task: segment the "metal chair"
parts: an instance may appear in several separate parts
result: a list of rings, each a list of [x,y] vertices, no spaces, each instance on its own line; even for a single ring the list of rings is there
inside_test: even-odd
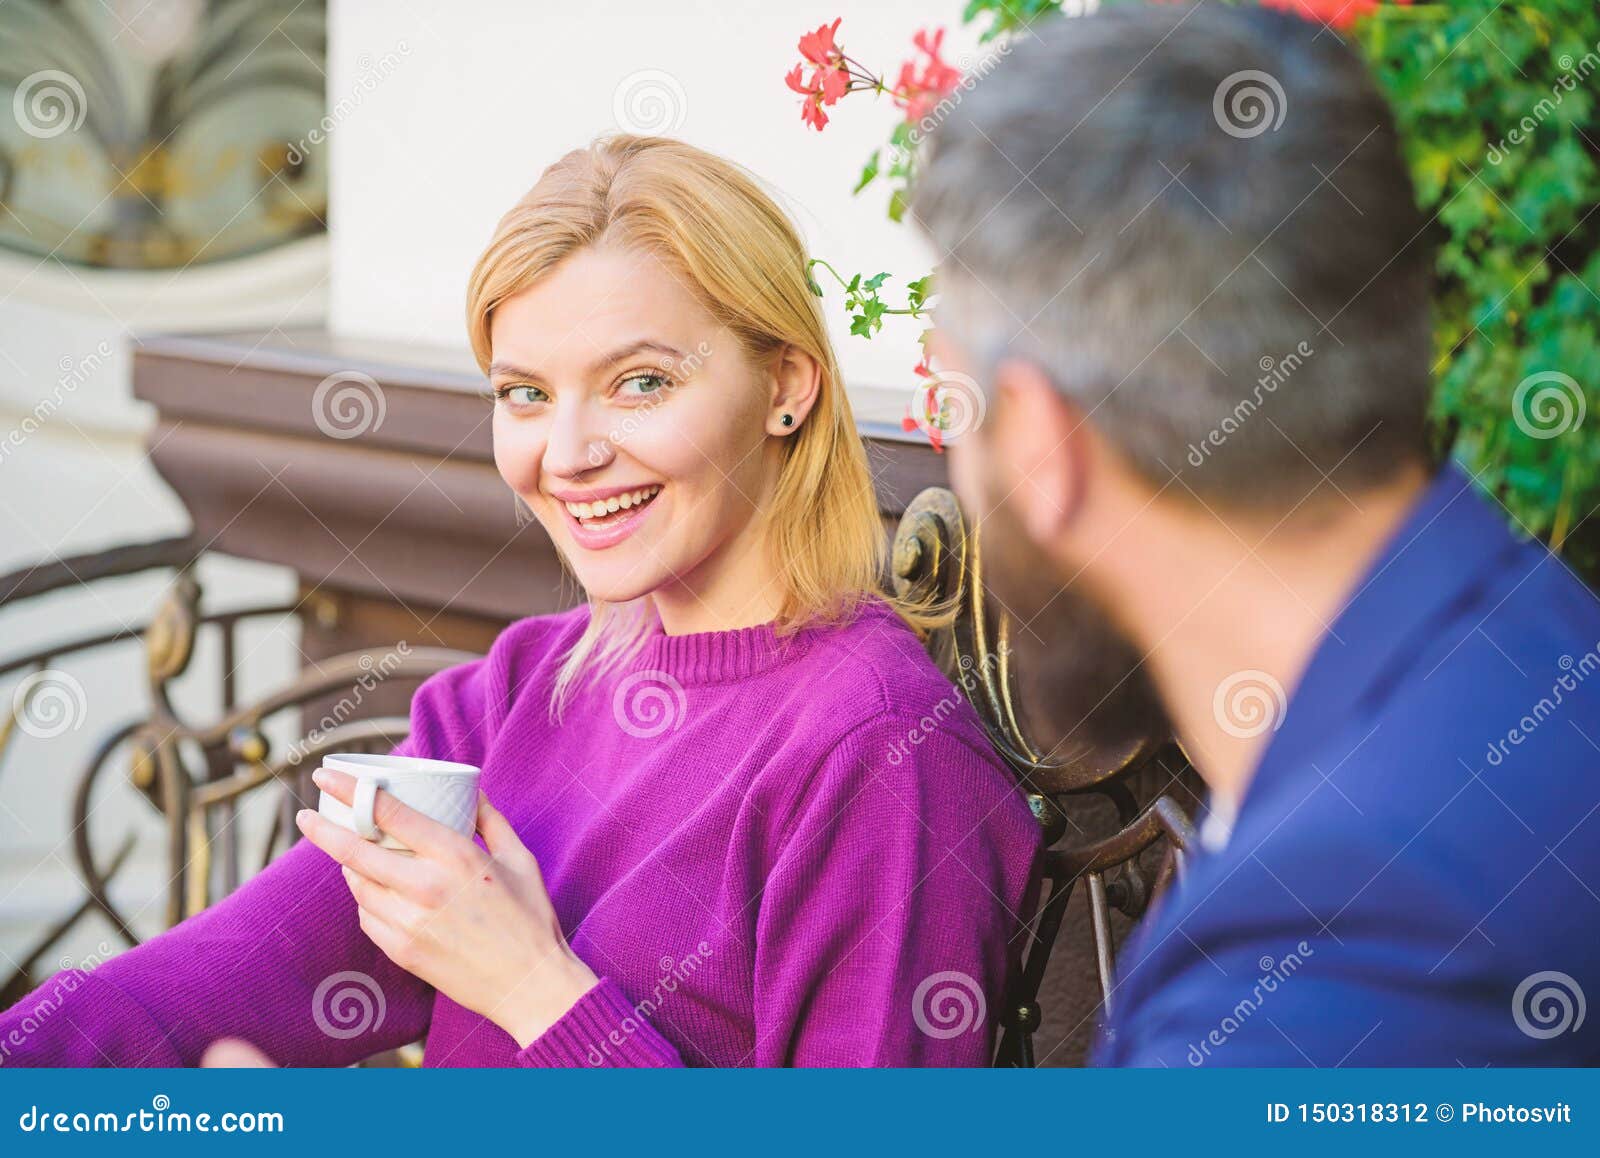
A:
[[[1158,760],[1188,766],[1168,736],[1151,736],[1123,751],[1061,759],[1042,753],[1028,738],[1019,720],[1009,621],[986,597],[977,529],[969,529],[954,494],[942,488],[928,488],[908,505],[893,540],[892,573],[896,593],[922,607],[945,610],[944,623],[926,640],[931,656],[974,705],[994,748],[1015,774],[1046,841],[1037,909],[1030,917],[1017,981],[1005,1001],[995,1065],[1029,1067],[1035,1064],[1033,1038],[1042,1021],[1039,993],[1073,888],[1081,881],[1087,891],[1097,977],[1103,1006],[1113,1001],[1111,909],[1137,918],[1174,873],[1183,872],[1185,850],[1193,846],[1194,829],[1178,801],[1163,789],[1142,803],[1137,788],[1141,773]],[[1074,822],[1091,798],[1111,801],[1118,819],[1113,831],[1089,838],[1090,824]],[[1165,857],[1152,873],[1141,854],[1166,839]]]

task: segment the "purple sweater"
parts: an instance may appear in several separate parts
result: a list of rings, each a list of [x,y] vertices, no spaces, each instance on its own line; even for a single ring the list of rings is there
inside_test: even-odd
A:
[[[212,1040],[241,1036],[286,1065],[343,1065],[425,1036],[428,1066],[986,1065],[1040,846],[1034,821],[964,699],[929,661],[912,632],[881,602],[868,603],[846,627],[809,628],[781,642],[769,626],[681,636],[655,635],[617,675],[580,686],[559,726],[548,720],[549,691],[561,657],[586,624],[588,608],[517,621],[500,634],[487,657],[435,674],[413,696],[410,737],[395,752],[480,764],[483,788],[537,858],[570,946],[603,980],[526,1050],[500,1029],[393,965],[360,931],[356,907],[334,861],[303,840],[223,902],[89,972],[64,970],[0,1017],[0,1065],[192,1065]]]

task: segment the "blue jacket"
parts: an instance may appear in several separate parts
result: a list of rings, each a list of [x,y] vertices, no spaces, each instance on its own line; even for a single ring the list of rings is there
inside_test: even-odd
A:
[[[1224,847],[1195,856],[1186,880],[1163,898],[1123,947],[1095,1062],[1139,1066],[1262,1065],[1575,1065],[1600,1063],[1600,1014],[1588,1015],[1587,1000],[1600,997],[1600,600],[1543,546],[1516,538],[1459,467],[1445,468],[1381,554],[1319,645],[1270,738]]]

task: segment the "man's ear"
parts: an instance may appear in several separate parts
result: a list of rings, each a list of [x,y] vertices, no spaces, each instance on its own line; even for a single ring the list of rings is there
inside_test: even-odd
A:
[[[1083,500],[1090,442],[1083,412],[1063,395],[1037,365],[1020,359],[1007,359],[997,367],[994,382],[994,411],[986,435],[1001,480],[1009,493],[1013,510],[1037,545],[1048,548],[1064,534]],[[1007,496],[995,495],[996,502]]]
[[[773,363],[772,398],[766,424],[769,434],[784,436],[796,432],[804,422],[815,404],[820,390],[822,369],[820,363],[809,354],[793,345],[786,345],[776,355]],[[785,426],[783,416],[788,415],[791,421]]]

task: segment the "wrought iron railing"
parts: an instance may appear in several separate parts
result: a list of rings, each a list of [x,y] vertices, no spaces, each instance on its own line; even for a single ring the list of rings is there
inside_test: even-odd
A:
[[[32,971],[60,941],[91,913],[99,912],[130,947],[140,941],[130,919],[112,900],[109,886],[136,846],[134,833],[125,834],[110,855],[97,847],[88,821],[102,778],[119,770],[164,821],[167,889],[164,924],[171,926],[239,885],[293,839],[293,812],[308,795],[307,779],[324,753],[332,751],[388,751],[409,733],[406,716],[332,720],[274,755],[267,733],[268,721],[341,693],[348,695],[371,679],[415,681],[476,656],[444,648],[364,649],[332,657],[281,689],[245,704],[237,701],[239,627],[246,621],[308,614],[312,605],[306,600],[202,613],[194,541],[181,537],[71,558],[0,577],[0,610],[64,588],[166,567],[176,574],[156,614],[145,624],[67,640],[0,662],[0,681],[21,673],[0,731],[0,773],[35,696],[50,693],[46,677],[89,653],[119,645],[141,645],[145,659],[144,714],[109,728],[71,784],[71,843],[84,898],[22,953],[0,989],[0,1006],[17,999],[37,981]],[[209,630],[220,637],[220,718],[209,722],[190,722],[175,708],[170,685],[189,669],[198,637]],[[233,822],[240,803],[247,795],[276,789],[280,801],[263,845],[251,855]]]

